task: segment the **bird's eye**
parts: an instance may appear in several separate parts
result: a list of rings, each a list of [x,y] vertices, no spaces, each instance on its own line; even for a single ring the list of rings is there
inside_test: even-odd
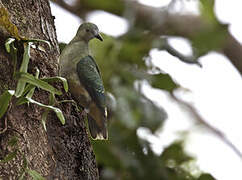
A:
[[[87,29],[86,28],[86,32],[89,32],[91,30]]]

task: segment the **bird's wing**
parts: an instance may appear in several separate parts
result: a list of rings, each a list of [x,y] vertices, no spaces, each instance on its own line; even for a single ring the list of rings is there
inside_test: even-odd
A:
[[[90,56],[87,56],[83,58],[77,63],[77,73],[80,81],[86,89],[94,102],[95,102],[102,112],[105,114],[106,103],[106,99],[105,95],[103,82],[101,78],[100,72],[96,63],[94,59]]]
[[[97,71],[101,79],[101,74],[98,66],[95,61],[92,57],[92,56],[89,55],[88,57],[92,60],[93,64],[95,64]]]

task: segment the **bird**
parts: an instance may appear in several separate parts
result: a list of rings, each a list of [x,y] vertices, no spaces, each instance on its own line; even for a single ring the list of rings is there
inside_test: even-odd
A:
[[[85,22],[80,25],[75,36],[65,47],[61,53],[59,60],[59,72],[60,76],[66,78],[69,86],[70,91],[76,102],[83,108],[87,115],[88,125],[91,136],[94,140],[108,140],[107,121],[107,110],[105,90],[104,87],[100,71],[97,64],[94,59],[91,55],[88,47],[89,41],[95,38],[103,42],[103,39],[98,28],[95,24],[89,22]]]

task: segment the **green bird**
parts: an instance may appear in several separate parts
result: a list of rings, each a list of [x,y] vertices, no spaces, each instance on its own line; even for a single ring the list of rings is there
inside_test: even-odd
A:
[[[88,46],[89,41],[95,38],[100,39],[98,40],[103,41],[98,28],[95,24],[89,23],[84,23],[80,25],[74,38],[66,46],[63,50],[60,56],[59,62],[60,66],[60,75],[67,79],[71,94],[81,107],[82,106],[87,114],[88,124],[90,133],[93,139],[108,139],[107,126],[107,114],[106,99],[104,87],[100,72],[98,67],[94,59],[90,54]]]

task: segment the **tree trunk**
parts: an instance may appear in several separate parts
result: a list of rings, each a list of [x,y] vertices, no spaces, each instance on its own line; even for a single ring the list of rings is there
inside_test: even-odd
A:
[[[98,179],[98,172],[94,154],[89,140],[87,135],[84,121],[71,103],[64,103],[57,105],[63,112],[66,120],[66,124],[62,126],[55,113],[50,112],[47,118],[47,132],[45,132],[41,123],[41,119],[44,109],[32,104],[28,105],[27,104],[16,106],[16,98],[12,98],[8,111],[0,121],[0,129],[2,130],[6,127],[6,131],[1,131],[0,138],[0,159],[3,159],[8,153],[13,151],[13,147],[8,145],[9,140],[15,136],[18,140],[17,145],[17,156],[12,160],[6,163],[0,163],[0,179],[17,179],[20,175],[21,170],[24,166],[26,157],[28,169],[34,170],[47,179]],[[40,77],[50,77],[58,75],[58,65],[59,49],[54,26],[54,18],[51,14],[50,8],[48,0],[0,0],[0,6],[6,8],[10,17],[12,23],[16,25],[21,36],[28,39],[35,38],[47,40],[51,43],[51,48],[44,44],[40,43],[44,48],[46,52],[31,48],[31,57],[28,70],[28,73],[34,74],[36,66],[40,71]],[[5,51],[4,44],[9,35],[4,30],[0,29],[0,94],[7,89],[15,90],[17,81],[13,78],[13,62],[11,58]],[[33,98],[34,99],[44,104],[48,104],[48,93],[40,89],[36,89]],[[23,51],[23,46],[18,42],[18,61],[17,70],[21,62]],[[70,94],[64,94],[57,100],[71,99]],[[56,83],[54,86],[60,90],[62,85]],[[25,179],[31,179],[27,173]]]

